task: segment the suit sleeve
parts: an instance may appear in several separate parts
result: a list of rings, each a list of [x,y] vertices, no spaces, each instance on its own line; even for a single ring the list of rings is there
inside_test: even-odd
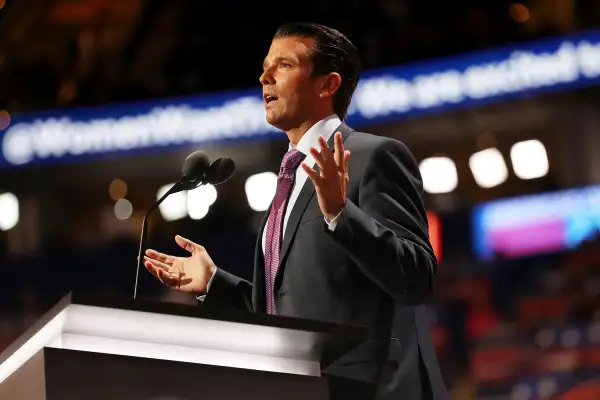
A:
[[[226,308],[252,312],[253,308],[251,299],[252,293],[252,284],[245,280],[218,268],[212,280],[209,290],[205,297],[201,300],[202,308],[217,308],[222,309]]]
[[[361,179],[357,205],[348,199],[342,212],[336,220],[335,229],[326,228],[335,241],[340,244],[365,276],[391,297],[410,305],[421,304],[433,292],[437,265],[437,261],[429,240],[427,216],[423,200],[422,181],[418,165],[410,152],[401,142],[388,140],[379,145],[373,152]]]

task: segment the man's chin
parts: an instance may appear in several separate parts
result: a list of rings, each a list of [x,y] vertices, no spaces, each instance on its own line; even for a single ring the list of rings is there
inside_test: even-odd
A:
[[[285,119],[283,118],[279,115],[274,115],[267,112],[266,117],[266,122],[272,126],[278,129],[286,131],[286,126]]]

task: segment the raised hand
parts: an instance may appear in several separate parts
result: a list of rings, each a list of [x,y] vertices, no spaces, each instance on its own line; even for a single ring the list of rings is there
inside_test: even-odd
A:
[[[169,287],[180,291],[201,294],[205,294],[208,282],[216,269],[215,265],[204,247],[178,235],[174,238],[178,245],[190,253],[190,257],[178,257],[165,254],[159,252],[151,249],[146,250],[144,258],[144,264],[146,268],[164,284]]]
[[[319,137],[320,152],[312,146],[309,150],[321,172],[318,173],[303,161],[302,166],[305,171],[314,184],[320,208],[324,216],[330,221],[338,215],[345,205],[347,192],[347,186],[349,181],[348,166],[350,156],[350,152],[344,150],[341,132],[336,132],[334,138],[335,153],[332,152],[327,143],[323,137]]]

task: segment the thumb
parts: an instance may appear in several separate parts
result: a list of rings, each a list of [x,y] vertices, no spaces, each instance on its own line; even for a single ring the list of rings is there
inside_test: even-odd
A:
[[[179,235],[176,235],[175,238],[176,243],[182,248],[186,250],[192,254],[196,251],[202,248],[203,247]]]

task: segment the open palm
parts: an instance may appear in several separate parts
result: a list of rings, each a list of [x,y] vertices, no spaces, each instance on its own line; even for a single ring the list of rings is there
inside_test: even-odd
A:
[[[174,238],[178,245],[190,253],[190,257],[179,257],[166,254],[150,249],[146,250],[144,258],[144,264],[146,268],[164,284],[169,287],[184,292],[190,292],[200,294],[205,293],[207,284],[216,268],[213,261],[208,254],[204,247],[178,235]]]

